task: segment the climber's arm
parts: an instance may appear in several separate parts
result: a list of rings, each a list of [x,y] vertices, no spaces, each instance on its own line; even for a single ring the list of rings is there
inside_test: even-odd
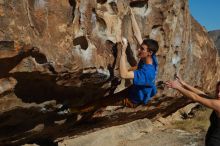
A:
[[[134,77],[134,72],[132,71],[128,71],[126,63],[126,55],[125,51],[122,51],[122,52],[120,60],[120,68],[119,66],[120,74],[121,78],[128,79],[133,79]]]
[[[120,65],[119,69],[121,78],[128,79],[133,79],[134,77],[134,73],[133,71],[129,71],[127,68],[127,63],[126,65],[127,60],[126,57],[127,59],[126,53],[126,49],[128,45],[127,41],[124,37],[124,39],[122,39],[122,44],[121,53],[120,62],[119,66]]]

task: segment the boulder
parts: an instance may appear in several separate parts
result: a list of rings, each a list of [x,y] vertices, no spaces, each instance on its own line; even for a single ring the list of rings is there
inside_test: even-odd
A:
[[[74,107],[81,106],[93,101],[113,94],[131,85],[132,81],[123,81],[119,77],[117,50],[117,41],[123,36],[127,38],[130,45],[127,51],[128,66],[135,66],[138,61],[136,49],[138,45],[132,31],[129,7],[133,10],[143,37],[148,37],[157,40],[160,48],[157,54],[159,65],[157,82],[173,79],[175,73],[179,72],[182,77],[189,83],[207,91],[212,91],[219,76],[219,62],[217,50],[212,40],[208,37],[207,32],[200,24],[193,19],[189,12],[188,1],[174,0],[122,0],[118,1],[112,0],[23,0],[19,1],[13,0],[0,0],[0,84],[0,129],[0,144],[5,145],[14,144],[19,145],[27,143],[49,143],[60,137],[81,134],[93,131],[98,128],[103,128],[133,121],[137,119],[146,118],[153,120],[159,117],[165,117],[191,102],[193,102],[170,89],[158,89],[158,93],[147,106],[140,106],[134,109],[126,108],[112,108],[112,110],[102,109],[95,113],[86,115],[86,120],[79,115],[66,114],[58,115],[56,110],[61,105],[67,103]]]

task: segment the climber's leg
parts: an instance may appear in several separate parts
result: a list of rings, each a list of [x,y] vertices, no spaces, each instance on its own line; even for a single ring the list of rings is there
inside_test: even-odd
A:
[[[128,97],[129,97],[129,91],[131,87],[129,87],[115,94],[107,96],[102,98],[89,103],[84,105],[80,107],[75,107],[71,108],[71,112],[74,113],[81,113],[90,112],[98,109],[104,107],[112,105],[122,105],[130,107],[135,107],[135,105],[130,101]]]

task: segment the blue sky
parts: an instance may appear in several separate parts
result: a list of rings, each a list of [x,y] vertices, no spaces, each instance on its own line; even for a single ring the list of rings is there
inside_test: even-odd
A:
[[[209,31],[212,30],[220,29],[220,0],[189,0],[189,5],[192,16],[203,26]]]

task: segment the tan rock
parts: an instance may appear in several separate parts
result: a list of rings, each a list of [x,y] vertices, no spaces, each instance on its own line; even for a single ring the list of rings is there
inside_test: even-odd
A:
[[[191,102],[172,90],[158,90],[157,96],[146,106],[140,106],[135,109],[124,108],[109,112],[106,112],[106,115],[90,117],[94,125],[86,128],[75,127],[68,123],[69,119],[63,124],[57,124],[53,121],[61,121],[67,118],[64,116],[58,116],[50,111],[56,109],[56,105],[52,105],[52,107],[45,107],[46,114],[41,111],[42,103],[56,100],[56,104],[61,104],[68,103],[72,106],[80,106],[92,101],[124,89],[132,83],[125,81],[120,82],[118,67],[117,51],[114,44],[120,40],[121,36],[126,37],[131,47],[128,56],[128,66],[133,66],[138,62],[136,48],[138,46],[132,30],[130,17],[128,13],[129,7],[133,10],[143,37],[149,37],[155,39],[159,42],[160,48],[157,55],[159,63],[159,69],[157,81],[165,81],[173,78],[174,74],[177,72],[189,83],[207,91],[213,91],[216,83],[220,78],[219,61],[217,50],[213,42],[208,36],[206,30],[191,17],[188,6],[188,1],[138,0],[120,0],[116,1],[106,0],[52,0],[38,0],[4,1],[0,0],[0,15],[1,19],[0,30],[0,78],[1,110],[4,110],[0,118],[5,119],[4,125],[0,124],[1,128],[0,145],[20,145],[31,140],[39,140],[42,135],[49,134],[52,141],[61,135],[67,136],[70,129],[74,135],[88,131],[90,131],[98,127],[107,127],[133,121],[134,119],[147,118],[154,120],[160,117],[165,117]],[[43,122],[46,124],[38,134],[29,136],[22,134],[32,129]],[[8,131],[6,127],[12,127],[13,130]],[[76,122],[75,115],[71,119]],[[8,121],[14,121],[13,125]],[[172,98],[177,96],[180,98]]]

